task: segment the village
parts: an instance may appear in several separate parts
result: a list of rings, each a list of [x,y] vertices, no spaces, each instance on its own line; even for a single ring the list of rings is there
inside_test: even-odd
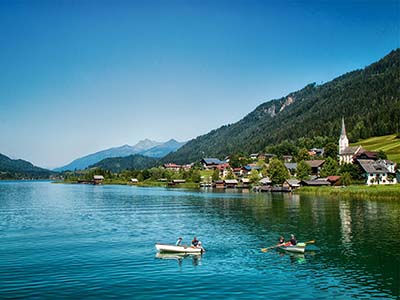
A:
[[[316,187],[329,186],[346,186],[351,184],[372,185],[392,185],[400,182],[400,175],[395,162],[381,157],[381,153],[369,151],[360,146],[349,146],[349,141],[346,134],[345,123],[342,118],[342,128],[338,143],[338,149],[336,154],[327,156],[324,148],[303,149],[303,153],[295,157],[291,155],[283,155],[279,157],[275,154],[262,152],[252,154],[247,157],[238,157],[239,167],[237,160],[234,164],[229,156],[222,160],[214,157],[206,157],[195,163],[183,165],[172,163],[163,164],[162,168],[165,172],[158,172],[159,175],[151,175],[153,180],[171,187],[186,187],[189,182],[203,188],[228,189],[251,189],[257,192],[289,192],[304,186]],[[84,183],[101,184],[105,178],[101,175],[94,175],[92,180],[79,182]],[[136,185],[141,183],[145,179],[140,173],[141,178],[131,178],[129,184]],[[185,177],[181,174],[192,174]],[[162,176],[168,173],[168,177]]]

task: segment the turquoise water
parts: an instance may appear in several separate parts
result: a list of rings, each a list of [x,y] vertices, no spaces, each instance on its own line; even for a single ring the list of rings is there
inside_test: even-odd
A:
[[[144,188],[125,186],[99,186],[54,184],[47,182],[0,182],[0,298],[47,299],[182,299],[206,298],[213,299],[276,299],[280,298],[313,299],[386,299],[399,297],[399,281],[400,254],[397,246],[400,223],[400,201],[362,201],[318,198],[284,194],[213,193],[161,188]],[[157,258],[154,243],[173,243],[181,235],[188,244],[195,234],[207,250],[203,256],[173,257]],[[316,240],[314,250],[302,255],[291,255],[274,251],[261,252],[260,248],[274,245],[280,234],[287,236],[294,232],[301,241]]]

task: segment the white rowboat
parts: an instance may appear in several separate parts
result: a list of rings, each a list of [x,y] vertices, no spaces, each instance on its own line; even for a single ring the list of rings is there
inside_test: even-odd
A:
[[[293,245],[287,246],[283,246],[279,247],[279,249],[290,252],[297,253],[303,253],[305,252],[306,244],[304,243],[298,243],[297,245],[291,246]]]
[[[204,250],[202,247],[186,246],[178,246],[165,244],[161,244],[157,243],[158,244],[155,244],[156,249],[161,252],[180,253],[196,254],[200,254],[204,252]]]

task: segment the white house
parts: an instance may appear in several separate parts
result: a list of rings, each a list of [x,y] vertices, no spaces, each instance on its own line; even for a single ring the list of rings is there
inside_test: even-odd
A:
[[[384,161],[379,161],[359,159],[358,162],[363,170],[367,185],[386,184],[393,184],[397,183],[396,176],[395,178],[395,173],[390,171],[394,171],[394,165],[392,169],[392,164],[388,164]],[[388,169],[387,165],[389,166],[390,170]]]

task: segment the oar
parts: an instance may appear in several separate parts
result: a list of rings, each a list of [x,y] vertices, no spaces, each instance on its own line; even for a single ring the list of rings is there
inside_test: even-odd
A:
[[[267,252],[268,250],[280,247],[285,246],[286,242],[285,244],[280,244],[273,246],[265,248],[262,248],[261,251],[263,252]],[[315,240],[311,240],[311,241],[304,242],[304,244],[316,243],[315,242]]]

